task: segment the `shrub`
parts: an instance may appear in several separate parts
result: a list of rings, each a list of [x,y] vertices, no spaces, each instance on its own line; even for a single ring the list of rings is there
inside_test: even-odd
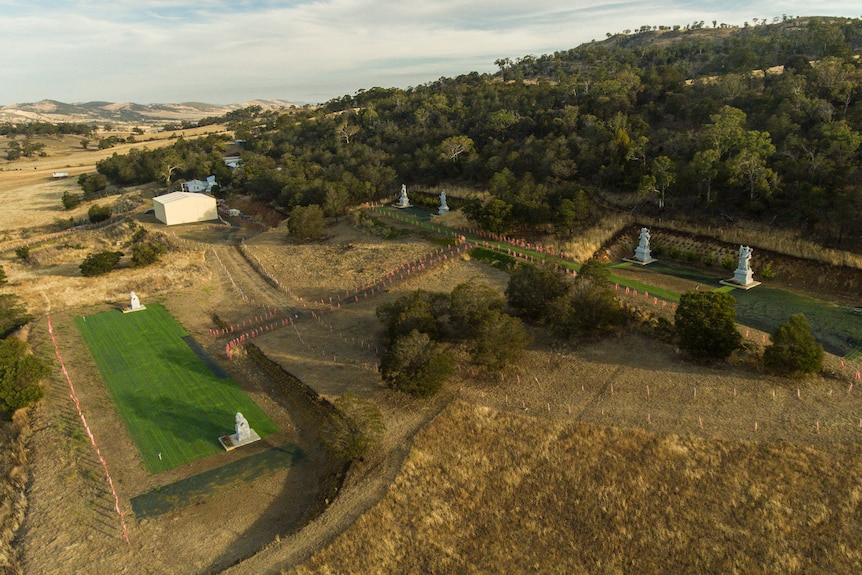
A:
[[[721,264],[722,268],[728,271],[732,271],[736,269],[738,261],[734,257],[729,256],[722,259]]]
[[[768,372],[777,375],[792,377],[799,376],[816,372],[821,368],[824,354],[822,346],[818,344],[811,333],[810,326],[804,314],[794,314],[771,335],[772,344],[764,350],[763,360],[764,366]]]
[[[513,269],[517,264],[517,260],[512,256],[482,247],[474,247],[469,250],[469,254],[471,258],[478,260],[507,271]]]
[[[81,203],[82,199],[80,194],[76,194],[65,191],[62,197],[62,202],[64,209],[68,210],[72,209],[76,207]]]
[[[86,277],[98,276],[109,272],[116,268],[121,258],[124,254],[121,252],[112,252],[106,251],[88,255],[80,266],[81,274]]]
[[[772,265],[772,262],[767,262],[761,271],[761,276],[765,279],[771,279],[775,277],[775,272]]]
[[[111,218],[112,210],[108,205],[103,207],[97,204],[94,204],[89,208],[88,213],[88,218],[91,223],[97,223],[105,221]]]
[[[32,319],[20,298],[14,294],[0,294],[0,337],[4,338],[17,329],[24,325]]]
[[[160,242],[154,241],[152,242],[142,242],[134,244],[132,248],[132,254],[130,262],[130,267],[138,267],[148,265],[157,262],[161,255],[165,254],[167,250],[166,246]]]
[[[426,397],[435,394],[453,371],[453,361],[450,355],[442,352],[441,347],[426,334],[413,329],[409,334],[399,337],[385,353],[381,359],[379,370],[385,383],[392,388],[416,396]]]
[[[18,409],[31,405],[43,397],[44,391],[39,382],[50,373],[48,366],[36,356],[28,352],[26,343],[14,337],[10,337],[0,341],[0,408],[7,413],[11,413]]]
[[[740,347],[742,338],[735,326],[735,299],[727,293],[708,291],[695,291],[682,294],[675,316],[675,327],[680,348],[687,350],[697,361],[723,360]]]
[[[702,258],[702,264],[706,267],[712,267],[715,263],[715,257],[712,255],[707,255]]]
[[[28,260],[30,255],[31,247],[24,245],[26,246],[21,246],[15,249],[15,253],[18,258],[24,260]]]
[[[95,198],[103,195],[102,193],[107,187],[107,178],[102,174],[97,173],[93,174],[89,173],[79,175],[78,183],[81,187],[83,192],[83,199],[88,201]]]
[[[400,298],[392,303],[379,306],[376,311],[377,318],[386,325],[388,337],[392,341],[415,330],[427,334],[433,339],[437,339],[440,329],[440,323],[442,316],[448,311],[448,297],[444,294],[440,294],[417,290]]]
[[[602,282],[608,282],[610,277],[610,272],[608,268],[597,259],[591,258],[584,263],[578,272],[577,281],[578,281],[590,278]]]
[[[567,293],[568,287],[563,275],[551,269],[527,264],[521,264],[516,267],[511,276],[505,293],[509,304],[518,311],[521,316],[531,320],[540,320],[545,318],[548,303]]]
[[[494,310],[485,315],[480,325],[476,327],[474,336],[470,343],[470,349],[474,361],[493,370],[499,370],[516,361],[524,348],[530,344],[531,338],[527,332],[521,320],[498,311]]]
[[[289,233],[293,238],[307,241],[321,238],[324,234],[324,213],[319,205],[311,205],[306,207],[302,206],[296,206],[291,210],[288,222],[288,227]]]
[[[449,307],[450,321],[456,332],[466,337],[475,333],[489,318],[493,313],[501,311],[506,302],[502,295],[486,284],[472,279],[455,287],[451,293]]]
[[[622,324],[624,317],[621,306],[615,295],[606,282],[588,277],[582,278],[579,274],[578,279],[569,293],[557,299],[550,305],[549,322],[553,331],[560,337],[565,338],[590,334],[608,333]]]

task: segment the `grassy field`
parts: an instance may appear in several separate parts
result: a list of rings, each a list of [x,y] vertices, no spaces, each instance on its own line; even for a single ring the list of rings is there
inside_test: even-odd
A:
[[[213,371],[189,346],[183,339],[187,334],[163,307],[157,304],[150,304],[145,311],[128,314],[112,311],[76,319],[76,325],[82,334],[117,407],[119,413],[139,450],[146,469],[152,473],[161,472],[200,458],[222,452],[218,437],[233,432],[235,412],[242,411],[251,426],[262,437],[278,432],[278,428],[235,382]]]

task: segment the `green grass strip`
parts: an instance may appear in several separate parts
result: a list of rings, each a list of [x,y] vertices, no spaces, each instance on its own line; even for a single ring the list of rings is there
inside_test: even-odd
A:
[[[201,501],[216,492],[240,482],[251,482],[263,475],[294,465],[305,456],[295,444],[286,444],[245,458],[206,472],[201,473],[138,496],[131,499],[132,510],[139,519],[156,517],[173,510]]]
[[[677,292],[649,285],[632,279],[624,278],[611,274],[608,279],[612,283],[619,284],[620,288],[628,287],[639,292],[638,294],[649,293],[650,297],[657,297],[666,301],[679,302],[680,294]]]
[[[188,334],[160,304],[148,304],[146,310],[125,314],[117,310],[76,318],[75,323],[81,333],[110,392],[120,415],[139,451],[147,471],[157,473],[223,451],[217,437],[233,432],[236,411],[242,412],[251,426],[262,437],[281,431],[233,380],[216,376],[182,338]]]

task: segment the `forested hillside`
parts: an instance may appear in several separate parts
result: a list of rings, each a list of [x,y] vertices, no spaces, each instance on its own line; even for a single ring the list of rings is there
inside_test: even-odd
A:
[[[496,61],[501,70],[494,75],[471,73],[407,89],[369,88],[316,108],[283,115],[256,110],[233,122],[237,137],[246,140],[242,166],[231,173],[216,166],[224,141],[178,142],[176,149],[153,152],[159,158],[112,158],[98,168],[115,181],[205,176],[217,169],[224,190],[253,195],[283,208],[317,203],[333,214],[346,204],[395,196],[402,182],[410,186],[453,185],[490,193],[492,200],[468,206],[470,215],[496,231],[552,229],[562,234],[574,233],[603,206],[617,204],[633,210],[696,218],[746,218],[803,230],[829,244],[848,246],[859,244],[859,214],[862,207],[862,61],[862,19],[811,18],[785,20],[733,29],[717,23],[630,31],[553,55]],[[145,161],[149,170],[131,169],[127,164]]]

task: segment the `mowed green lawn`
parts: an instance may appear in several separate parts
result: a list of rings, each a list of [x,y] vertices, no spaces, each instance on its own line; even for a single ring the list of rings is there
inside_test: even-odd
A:
[[[115,310],[75,319],[76,323],[110,391],[119,413],[138,448],[148,472],[157,473],[206,456],[224,452],[217,437],[234,432],[236,411],[242,412],[253,429],[262,437],[281,431],[233,380],[217,377],[182,339],[187,334],[162,305],[148,304],[146,310],[125,314]]]

